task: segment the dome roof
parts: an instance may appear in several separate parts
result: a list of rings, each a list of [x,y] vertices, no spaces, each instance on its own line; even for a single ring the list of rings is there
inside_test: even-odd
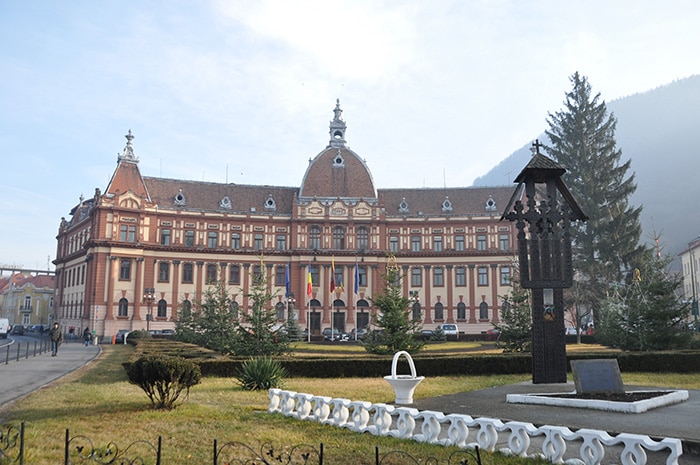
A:
[[[301,185],[298,198],[323,198],[376,199],[377,195],[371,174],[365,162],[354,152],[347,147],[345,140],[346,125],[341,117],[342,111],[337,100],[334,112],[334,118],[330,123],[330,129],[331,139],[329,145],[310,162]]]

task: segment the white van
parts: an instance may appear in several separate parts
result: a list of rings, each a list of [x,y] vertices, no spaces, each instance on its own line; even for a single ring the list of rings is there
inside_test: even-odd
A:
[[[7,318],[0,318],[0,338],[7,338],[10,331],[11,327]]]
[[[456,324],[440,324],[439,327],[445,335],[445,336],[458,338],[459,334],[458,328]]]

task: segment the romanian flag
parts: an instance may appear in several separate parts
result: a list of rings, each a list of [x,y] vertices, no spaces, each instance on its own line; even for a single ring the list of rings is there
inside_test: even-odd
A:
[[[310,268],[307,273],[307,295],[310,299],[312,296],[313,289],[312,282],[312,278],[310,270]]]
[[[330,290],[331,294],[335,289],[336,287],[335,278],[335,273],[334,256],[332,256],[331,272],[330,283]]]

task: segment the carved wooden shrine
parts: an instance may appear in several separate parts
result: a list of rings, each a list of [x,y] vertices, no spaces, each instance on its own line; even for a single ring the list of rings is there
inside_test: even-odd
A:
[[[533,157],[515,180],[518,184],[501,218],[514,222],[518,231],[517,238],[521,286],[532,290],[532,330],[533,384],[566,383],[566,357],[563,289],[571,287],[573,282],[572,247],[570,228],[573,221],[583,221],[587,219],[561,178],[566,171],[562,166],[539,152],[540,142],[533,143]]]

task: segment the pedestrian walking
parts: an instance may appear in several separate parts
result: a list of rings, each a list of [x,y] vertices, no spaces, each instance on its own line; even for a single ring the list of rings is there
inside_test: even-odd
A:
[[[50,341],[51,341],[52,357],[57,355],[58,348],[63,341],[63,335],[61,331],[58,323],[56,321],[53,326],[49,333]]]
[[[84,344],[87,348],[92,340],[92,334],[89,329],[89,327],[86,327],[83,333],[83,338]]]

